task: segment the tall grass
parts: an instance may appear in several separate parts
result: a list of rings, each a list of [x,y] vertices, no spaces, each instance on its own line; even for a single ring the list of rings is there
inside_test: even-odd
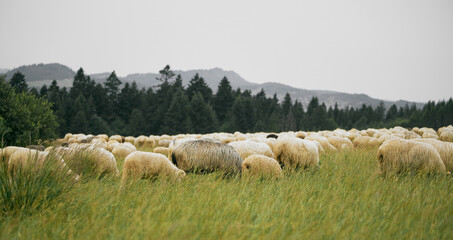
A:
[[[27,161],[27,167],[21,166],[12,171],[8,169],[8,164],[5,159],[1,159],[0,168],[0,215],[27,215],[50,203],[62,193],[70,189],[74,182],[74,178],[68,174],[69,168],[62,165],[60,158],[51,153],[41,165],[37,160],[37,155],[30,155]]]
[[[269,239],[453,239],[453,178],[445,176],[398,176],[387,178],[379,176],[375,149],[325,154],[321,156],[321,166],[319,170],[310,170],[288,173],[280,180],[257,180],[245,178],[223,178],[222,174],[216,173],[203,175],[189,174],[181,183],[162,178],[138,181],[121,190],[119,180],[111,178],[94,179],[78,184],[52,204],[33,215],[18,222],[14,216],[0,217],[0,239],[106,239]]]

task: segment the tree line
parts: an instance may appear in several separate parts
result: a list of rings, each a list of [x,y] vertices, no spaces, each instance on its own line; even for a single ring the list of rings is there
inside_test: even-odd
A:
[[[399,126],[408,127],[423,126],[435,128],[453,124],[453,100],[435,102],[430,100],[422,109],[417,109],[414,105],[397,108],[394,104],[387,111],[382,101],[378,107],[363,105],[359,108],[349,107],[339,109],[338,105],[328,108],[314,96],[305,108],[298,100],[293,101],[288,93],[280,103],[276,94],[269,98],[263,90],[253,95],[250,90],[233,89],[226,77],[221,80],[215,93],[209,88],[204,79],[197,74],[191,79],[187,87],[183,87],[181,75],[175,75],[168,65],[158,73],[159,86],[138,89],[136,82],[123,84],[114,71],[110,75],[102,84],[96,82],[80,68],[74,77],[73,86],[69,89],[59,87],[57,81],[53,81],[49,87],[45,85],[38,90],[34,88],[29,89],[22,73],[16,72],[8,83],[1,86],[11,88],[13,92],[34,97],[44,102],[48,102],[57,123],[53,129],[53,135],[62,137],[65,133],[118,134],[132,136],[156,134],[200,133],[221,132],[273,132],[301,130],[305,131],[332,130],[338,128],[349,129],[354,128],[361,129]],[[4,113],[0,111],[0,124],[5,121]]]

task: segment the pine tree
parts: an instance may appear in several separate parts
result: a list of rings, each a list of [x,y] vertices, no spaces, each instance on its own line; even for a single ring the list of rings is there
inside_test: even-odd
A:
[[[28,86],[26,82],[25,77],[21,72],[17,71],[12,77],[9,83],[12,88],[18,93],[25,92],[28,90]]]
[[[189,108],[188,104],[189,100],[182,89],[178,89],[174,95],[169,108],[164,118],[163,124],[161,128],[161,133],[173,135],[177,134],[186,133],[192,132],[192,128],[189,113]]]
[[[175,73],[171,70],[169,65],[166,65],[163,69],[159,71],[160,76],[155,79],[163,83],[165,82],[169,82],[171,78],[173,78],[175,75]]]
[[[214,103],[213,106],[216,113],[219,121],[222,122],[224,121],[233,103],[234,99],[232,93],[232,88],[230,84],[230,83],[226,77],[224,77],[219,84],[216,95],[215,95],[213,103]]]
[[[202,77],[199,77],[198,72],[190,81],[186,91],[188,98],[189,96],[190,101],[193,97],[195,95],[199,92],[202,96],[205,101],[206,102],[210,102],[212,97],[212,91],[206,83]]]
[[[282,107],[283,115],[286,116],[289,114],[292,104],[292,100],[290,94],[288,93],[287,92],[284,98],[284,101],[282,103]]]
[[[109,104],[117,104],[118,102],[119,87],[121,84],[122,83],[117,76],[115,72],[116,71],[113,71],[104,83],[105,88],[107,95],[109,99]]]
[[[47,98],[48,92],[48,90],[47,85],[43,85],[40,90],[40,97]]]
[[[136,108],[134,108],[131,112],[128,124],[125,129],[124,134],[126,135],[137,136],[142,134],[146,134],[144,132],[145,119],[141,110]]]
[[[193,130],[194,132],[203,134],[216,131],[217,126],[217,121],[214,110],[213,110],[211,105],[205,102],[201,93],[197,92],[193,97],[190,103],[190,117],[192,124]]]
[[[108,123],[106,122],[100,117],[98,115],[94,114],[89,119],[89,131],[90,133],[95,135],[100,134],[105,134],[110,132],[109,128],[108,127]]]

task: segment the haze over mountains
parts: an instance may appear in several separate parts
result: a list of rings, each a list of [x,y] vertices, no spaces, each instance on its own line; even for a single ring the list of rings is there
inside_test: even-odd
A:
[[[175,70],[175,74],[180,74],[183,80],[183,85],[187,86],[191,78],[197,73],[205,80],[211,89],[216,92],[218,84],[225,75],[228,79],[233,89],[241,88],[243,90],[251,90],[252,94],[257,94],[262,88],[269,97],[276,93],[278,98],[282,100],[287,92],[291,95],[293,101],[297,99],[306,107],[313,96],[317,96],[320,102],[324,102],[327,107],[332,106],[337,102],[340,109],[349,106],[357,108],[362,106],[362,104],[369,105],[375,107],[379,104],[381,100],[372,98],[365,94],[352,94],[333,91],[319,90],[310,90],[291,87],[291,86],[275,82],[269,82],[260,84],[248,82],[239,75],[233,71],[227,71],[220,68],[214,68],[207,70],[191,70],[185,71]],[[48,87],[53,80],[57,80],[59,86],[68,88],[72,86],[72,79],[76,72],[64,65],[56,63],[50,64],[36,64],[27,66],[23,66],[7,71],[4,69],[0,69],[0,73],[6,73],[8,81],[17,70],[24,74],[29,86],[39,88],[46,84]],[[138,88],[143,88],[154,87],[160,83],[155,78],[160,75],[156,73],[135,73],[122,77],[118,76],[123,83],[136,81]],[[393,104],[399,107],[413,103],[404,100],[394,101],[383,101],[387,109]],[[104,73],[92,74],[90,75],[96,82],[101,83],[110,75],[110,71]],[[418,109],[423,107],[424,103],[415,103]]]

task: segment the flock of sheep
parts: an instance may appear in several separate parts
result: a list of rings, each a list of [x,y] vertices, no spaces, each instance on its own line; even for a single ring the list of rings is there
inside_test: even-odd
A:
[[[332,131],[306,132],[261,133],[245,134],[239,132],[233,133],[215,133],[203,135],[194,134],[128,137],[117,135],[109,136],[102,134],[96,136],[80,134],[66,134],[64,138],[57,140],[59,146],[38,149],[24,148],[11,146],[3,148],[0,154],[0,158],[7,162],[8,170],[13,173],[19,169],[40,166],[50,157],[58,159],[68,172],[76,181],[87,168],[102,175],[109,174],[122,177],[120,181],[125,182],[132,179],[150,178],[161,175],[181,180],[186,176],[186,172],[205,173],[221,171],[228,175],[242,174],[248,176],[256,176],[268,178],[279,178],[283,176],[282,169],[293,170],[319,167],[319,155],[325,153],[353,150],[359,148],[378,148],[377,158],[380,173],[384,175],[405,172],[418,172],[430,174],[445,174],[453,171],[453,125],[436,130],[429,128],[419,128],[407,129],[400,127],[388,129],[347,130],[339,129]],[[122,173],[118,172],[117,159],[125,158]],[[154,152],[137,151],[137,149],[146,149]],[[92,159],[84,162],[80,159]]]

